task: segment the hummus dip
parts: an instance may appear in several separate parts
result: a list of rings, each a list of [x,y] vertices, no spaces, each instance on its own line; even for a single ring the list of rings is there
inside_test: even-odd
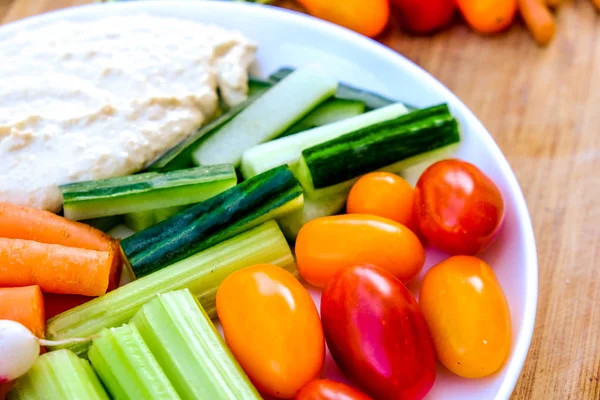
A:
[[[63,200],[57,185],[125,175],[135,172],[193,132],[215,113],[218,103],[217,87],[225,103],[231,106],[244,100],[247,92],[247,70],[255,55],[256,45],[237,32],[185,20],[146,16],[122,16],[83,22],[60,22],[42,26],[35,30],[19,31],[0,41],[0,192],[1,201],[58,212]]]

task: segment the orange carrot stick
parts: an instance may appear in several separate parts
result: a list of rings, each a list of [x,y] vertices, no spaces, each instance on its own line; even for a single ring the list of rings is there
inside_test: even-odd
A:
[[[547,6],[539,0],[519,0],[519,6],[521,14],[527,26],[537,43],[541,45],[546,45],[551,41],[555,34],[556,28],[554,19]]]
[[[38,242],[99,251],[110,251],[112,259],[110,282],[110,289],[117,288],[119,282],[122,264],[120,247],[118,241],[113,239],[101,231],[83,223],[72,221],[47,211],[5,203],[0,203],[0,237],[16,239],[32,240]]]
[[[597,7],[598,11],[600,11],[600,0],[593,0],[594,5]]]
[[[33,284],[32,286],[9,288],[0,288],[0,319],[16,321],[20,323],[27,328],[36,336],[43,339],[45,335],[45,325],[46,321],[45,317],[44,298],[39,286]]]
[[[109,251],[97,251],[36,242],[27,240],[0,238],[0,287],[9,287],[26,286],[36,284],[45,292],[68,294],[79,294],[89,296],[99,296],[107,292],[112,259]]]

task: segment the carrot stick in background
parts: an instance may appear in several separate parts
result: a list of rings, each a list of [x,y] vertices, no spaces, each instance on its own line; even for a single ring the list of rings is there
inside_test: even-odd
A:
[[[119,282],[122,264],[120,247],[118,241],[113,239],[101,231],[83,223],[70,220],[47,211],[5,203],[0,203],[0,237],[16,239],[32,240],[38,242],[99,251],[110,251],[112,257],[111,272],[109,288],[113,289],[117,287]]]
[[[598,11],[600,11],[600,0],[593,0],[594,5],[596,6]]]
[[[45,338],[45,327],[46,321],[43,295],[38,285],[10,288],[0,288],[0,320],[10,320],[18,322],[27,328],[36,336],[40,338]]]
[[[0,238],[0,287],[13,287],[37,284],[45,292],[68,294],[79,294],[89,296],[99,296],[107,292],[112,259],[110,251],[98,251],[37,242],[28,240]]]
[[[551,41],[555,34],[556,28],[554,19],[547,6],[539,0],[519,0],[519,8],[522,16],[527,26],[537,43],[541,45],[546,45]]]

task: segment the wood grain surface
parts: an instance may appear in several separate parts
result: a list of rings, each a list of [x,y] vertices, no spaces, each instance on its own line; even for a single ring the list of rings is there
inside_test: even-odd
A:
[[[558,35],[548,48],[538,48],[521,24],[517,23],[506,33],[491,37],[478,36],[459,23],[434,37],[409,37],[393,26],[378,39],[411,59],[435,76],[467,104],[488,128],[508,159],[523,189],[533,221],[539,255],[539,297],[535,332],[524,369],[513,395],[514,399],[600,399],[600,246],[600,181],[594,173],[600,173],[600,14],[596,13],[590,0],[574,0],[563,5],[557,12]],[[0,0],[0,22],[5,23],[50,10],[85,3],[90,0]]]

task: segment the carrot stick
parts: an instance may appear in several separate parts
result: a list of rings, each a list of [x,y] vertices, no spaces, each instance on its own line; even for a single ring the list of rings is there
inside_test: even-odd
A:
[[[554,36],[556,28],[554,19],[547,6],[539,0],[519,0],[519,6],[521,14],[527,26],[537,43],[541,45],[545,45],[549,43]]]
[[[593,0],[594,5],[596,6],[598,11],[600,11],[600,0]]]
[[[37,338],[45,338],[45,325],[46,321],[45,317],[44,298],[39,286],[33,284],[32,286],[9,288],[0,288],[0,320],[12,320],[20,323],[31,331]]]
[[[562,4],[563,0],[546,0],[545,2],[547,6],[554,9],[559,7]]]
[[[5,203],[0,203],[0,237],[16,239],[32,240],[38,242],[99,251],[111,251],[112,260],[110,282],[110,289],[117,288],[119,282],[122,264],[120,247],[118,241],[113,239],[101,231],[83,223],[72,221],[47,211]]]
[[[44,293],[44,301],[46,317],[48,319],[52,318],[57,315],[62,313],[89,301],[95,297],[91,297],[79,295],[73,295],[49,293]]]
[[[69,294],[79,294],[89,296],[99,296],[107,292],[112,259],[109,251],[97,251],[44,243],[26,240],[0,238],[0,286],[9,287],[24,286],[36,284],[45,292]]]

